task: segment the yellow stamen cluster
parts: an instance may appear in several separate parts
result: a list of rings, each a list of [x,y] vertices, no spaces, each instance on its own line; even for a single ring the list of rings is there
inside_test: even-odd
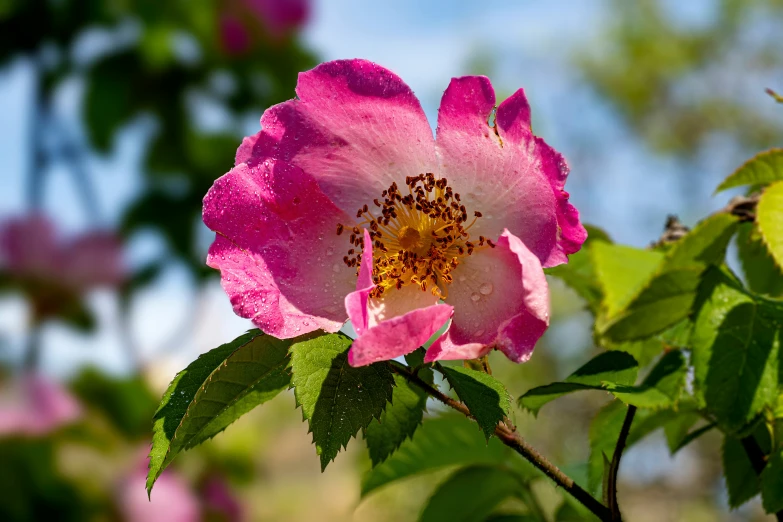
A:
[[[356,217],[365,219],[350,230],[350,240],[352,247],[344,258],[344,262],[350,267],[359,267],[364,239],[360,226],[366,226],[373,242],[374,252],[373,282],[377,285],[370,295],[376,299],[392,288],[400,289],[404,286],[414,284],[426,291],[429,285],[434,296],[445,299],[447,295],[447,286],[453,279],[451,272],[459,265],[462,258],[473,254],[476,249],[496,246],[489,240],[480,235],[476,243],[471,242],[468,231],[482,214],[477,211],[473,213],[473,220],[465,226],[470,216],[458,193],[454,193],[445,178],[436,179],[432,172],[406,178],[407,194],[401,195],[396,182],[381,193],[381,199],[374,199],[373,204],[381,210],[377,218],[366,204],[356,212]],[[341,234],[345,229],[344,225],[338,223],[337,234]]]

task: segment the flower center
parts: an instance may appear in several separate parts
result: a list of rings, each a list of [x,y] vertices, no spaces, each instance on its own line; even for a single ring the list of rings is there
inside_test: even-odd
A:
[[[466,226],[469,215],[458,194],[453,191],[445,178],[436,179],[432,172],[406,178],[407,194],[401,195],[396,182],[382,192],[381,198],[373,201],[374,205],[380,208],[380,215],[376,217],[367,204],[357,211],[356,217],[365,219],[351,230],[350,240],[352,247],[343,260],[350,267],[357,267],[361,262],[361,248],[363,244],[363,236],[359,227],[363,225],[367,227],[375,249],[373,273],[373,281],[376,286],[371,293],[371,297],[379,298],[388,290],[414,284],[426,291],[429,284],[432,294],[442,299],[448,297],[447,285],[453,281],[451,274],[464,257],[472,255],[475,250],[495,246],[490,239],[479,236],[476,244],[470,241],[469,230],[482,214],[477,211],[473,212],[473,220]],[[337,235],[341,234],[345,228],[343,224],[337,224]]]

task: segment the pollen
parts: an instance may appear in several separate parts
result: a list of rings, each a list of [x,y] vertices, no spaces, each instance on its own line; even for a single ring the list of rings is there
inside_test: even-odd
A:
[[[364,239],[359,227],[368,228],[374,251],[373,281],[375,285],[370,297],[378,298],[388,291],[410,285],[416,285],[424,292],[429,288],[433,295],[444,300],[448,294],[448,286],[453,280],[451,273],[465,258],[484,248],[495,248],[492,242],[479,235],[478,244],[470,241],[469,230],[482,215],[479,211],[473,211],[473,219],[468,224],[469,214],[458,193],[454,192],[446,178],[437,178],[431,173],[406,177],[407,194],[403,194],[395,182],[381,193],[381,198],[373,199],[374,207],[380,207],[380,215],[373,214],[369,205],[364,205],[356,211],[357,218],[364,218],[353,230],[349,240],[352,246],[343,260],[350,267],[357,267],[361,262],[361,249]],[[338,223],[337,230],[339,235],[345,227]]]

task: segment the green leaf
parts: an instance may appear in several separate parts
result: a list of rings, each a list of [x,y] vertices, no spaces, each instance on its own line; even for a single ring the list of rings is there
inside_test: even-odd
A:
[[[618,351],[602,352],[573,373],[563,381],[535,388],[530,390],[519,398],[519,405],[537,415],[538,411],[547,403],[569,393],[582,390],[597,389],[604,389],[604,384],[608,382],[619,385],[630,385],[634,383],[638,370],[638,364],[632,356],[624,352]]]
[[[454,388],[458,396],[467,406],[488,439],[492,436],[497,424],[507,416],[511,408],[511,400],[508,392],[503,384],[493,377],[485,373],[458,366],[441,366],[440,369],[448,381]]]
[[[687,370],[685,358],[679,350],[673,350],[663,356],[639,386],[631,386],[610,383],[606,387],[613,395],[624,403],[642,408],[658,409],[668,407],[677,402],[685,385]]]
[[[783,272],[776,264],[763,241],[754,223],[742,223],[739,227],[736,241],[738,254],[746,281],[749,289],[756,293],[777,297],[783,295]]]
[[[761,489],[763,505],[766,512],[772,514],[783,510],[783,451],[777,450],[770,457],[761,475]]]
[[[612,457],[626,413],[627,409],[620,401],[612,401],[600,410],[592,422],[589,431],[590,454],[588,464],[588,490],[594,494],[598,493],[602,487],[604,476],[604,461]]]
[[[756,221],[761,236],[771,255],[779,267],[783,267],[783,182],[779,181],[767,187],[762,194],[757,206],[756,217]]]
[[[679,323],[690,315],[702,272],[711,264],[723,264],[727,246],[736,229],[738,221],[734,216],[724,213],[711,216],[703,221],[672,247],[648,282],[641,287],[627,306],[613,314],[609,314],[597,326],[598,332],[615,342],[639,340],[658,333]]]
[[[691,345],[697,395],[725,431],[732,433],[739,430],[756,416],[767,405],[775,405],[779,376],[779,352],[780,308],[768,301],[753,297],[743,290],[738,282],[720,269],[712,268],[705,273],[700,290]]]
[[[758,154],[745,163],[723,181],[718,187],[715,192],[719,192],[731,188],[746,185],[765,185],[777,181],[783,180],[783,149],[772,149]]]
[[[377,363],[362,367],[350,367],[347,356],[352,340],[343,334],[330,334],[299,343],[292,349],[291,364],[293,375],[292,382],[297,403],[302,409],[304,419],[308,421],[317,453],[320,457],[322,471],[360,430],[365,430],[372,420],[380,417],[388,401],[392,399],[394,379],[386,363]]]
[[[453,415],[445,415],[441,417],[426,419],[410,440],[404,441],[400,448],[382,463],[370,470],[363,478],[360,495],[364,497],[376,489],[392,482],[418,474],[454,465],[481,464],[502,464],[515,456],[509,454],[506,447],[495,437],[487,442],[473,423],[465,417]]]
[[[627,246],[596,242],[591,249],[595,272],[603,292],[602,312],[608,317],[612,317],[626,308],[634,297],[643,287],[653,274],[660,264],[664,256],[659,252],[639,249]]]
[[[136,58],[130,53],[120,53],[102,61],[89,72],[84,104],[86,127],[91,142],[99,151],[104,152],[109,150],[116,131],[134,115],[136,109],[134,99],[133,85],[127,78],[140,68]]]
[[[377,422],[371,422],[365,431],[365,438],[373,467],[382,462],[398,448],[407,438],[411,437],[421,423],[426,406],[428,395],[416,386],[411,384],[402,376],[394,375],[395,387],[392,394],[391,404],[387,405]]]
[[[517,476],[507,469],[496,466],[473,466],[460,469],[444,481],[436,490],[429,500],[420,518],[420,522],[470,522],[483,520],[504,500],[512,496],[516,496],[524,485]]]
[[[569,256],[568,263],[545,269],[545,274],[560,278],[581,297],[586,301],[588,308],[597,315],[602,298],[602,292],[596,277],[590,250],[594,241],[599,241],[611,243],[609,236],[599,228],[586,225],[588,237],[586,242],[578,252]]]
[[[600,520],[594,515],[589,510],[579,503],[570,499],[567,495],[564,501],[555,513],[555,522],[597,522]]]
[[[758,494],[760,490],[759,478],[754,469],[741,442],[730,436],[725,436],[722,452],[723,469],[729,498],[729,505],[733,508],[737,508]]]
[[[202,355],[176,376],[168,388],[154,417],[153,437],[147,486],[149,492],[157,478],[178,453],[211,438],[254,407],[269,400],[288,387],[291,379],[287,367],[289,361],[288,348],[298,340],[279,340],[254,330],[230,342]]]

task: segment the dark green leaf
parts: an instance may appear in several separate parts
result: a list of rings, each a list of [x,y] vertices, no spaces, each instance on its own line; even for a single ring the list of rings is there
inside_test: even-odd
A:
[[[152,448],[150,454],[150,468],[147,481],[148,492],[165,468],[178,453],[211,438],[254,407],[271,399],[289,386],[291,378],[287,368],[289,360],[288,349],[298,339],[278,340],[254,330],[201,356],[176,376],[165,393],[160,406],[154,417]]]
[[[777,181],[783,180],[783,149],[772,149],[760,153],[749,160],[724,180],[716,189],[716,193],[731,188],[746,185],[763,185]]]
[[[677,402],[684,387],[687,373],[686,361],[682,353],[678,350],[673,350],[663,356],[639,386],[631,386],[620,384],[609,384],[605,387],[617,398],[627,404],[643,408],[650,408],[655,409],[668,407]]]
[[[399,449],[383,462],[368,472],[363,478],[360,495],[365,496],[376,489],[392,482],[418,474],[449,466],[473,464],[501,464],[514,458],[498,439],[494,438],[487,442],[473,422],[464,417],[453,415],[448,415],[436,418],[426,419],[410,440],[406,440]]]
[[[737,508],[758,494],[760,490],[759,479],[741,442],[733,437],[726,436],[724,440],[722,456],[724,475],[729,497],[729,505],[733,508]]]
[[[771,514],[783,511],[783,451],[777,449],[770,457],[761,475],[761,489],[763,505],[766,512]]]
[[[572,500],[568,496],[555,513],[555,522],[597,522],[600,520],[586,508],[577,502]]]
[[[723,429],[729,432],[736,432],[757,415],[765,405],[775,405],[779,376],[778,353],[779,349],[780,311],[768,302],[753,297],[744,291],[736,280],[717,268],[711,268],[706,272],[699,290],[699,299],[692,338],[692,362],[694,366],[696,390],[709,411],[713,413]]]
[[[330,334],[302,342],[292,348],[291,365],[293,375],[292,382],[297,403],[302,408],[303,416],[308,422],[323,470],[360,430],[364,430],[374,418],[379,418],[386,405],[392,398],[394,380],[386,363],[377,363],[362,367],[350,367],[347,356],[352,340],[343,334]]]
[[[485,373],[458,366],[442,366],[441,370],[460,398],[468,407],[483,431],[487,439],[491,438],[497,424],[507,416],[511,408],[511,399],[504,385],[493,377]]]
[[[627,410],[624,404],[618,401],[612,401],[598,412],[591,424],[589,432],[590,454],[588,465],[588,490],[594,494],[600,493],[604,478],[604,461],[612,457]]]
[[[776,297],[783,294],[783,272],[776,264],[762,240],[753,223],[742,223],[739,228],[737,236],[737,244],[738,254],[748,287],[751,291]]]
[[[765,188],[757,205],[756,218],[758,229],[765,244],[769,252],[779,267],[783,267],[783,182],[779,181]]]
[[[688,429],[701,418],[695,414],[684,414],[677,417],[674,422],[668,424],[665,429],[668,444],[671,454],[673,455],[686,446],[716,427],[716,423],[709,423],[689,432]]]
[[[501,501],[518,494],[524,483],[510,471],[497,466],[473,466],[459,470],[443,482],[436,490],[428,502],[420,518],[421,522],[470,522],[482,520],[490,514]]]
[[[582,390],[595,389],[604,389],[604,384],[608,382],[619,385],[630,385],[634,383],[638,370],[638,365],[633,357],[625,352],[617,351],[602,352],[573,373],[563,381],[535,388],[529,391],[519,398],[519,405],[535,414],[547,403],[569,393]]]
[[[394,375],[395,386],[392,396],[391,404],[387,405],[377,422],[371,422],[365,431],[365,438],[373,466],[382,462],[398,448],[407,438],[411,437],[421,423],[426,406],[427,394],[401,376]]]
[[[114,135],[120,126],[128,121],[135,113],[133,85],[127,78],[139,67],[136,59],[131,53],[122,53],[103,61],[92,70],[88,77],[84,108],[88,134],[92,143],[99,151],[106,152],[111,146]]]

